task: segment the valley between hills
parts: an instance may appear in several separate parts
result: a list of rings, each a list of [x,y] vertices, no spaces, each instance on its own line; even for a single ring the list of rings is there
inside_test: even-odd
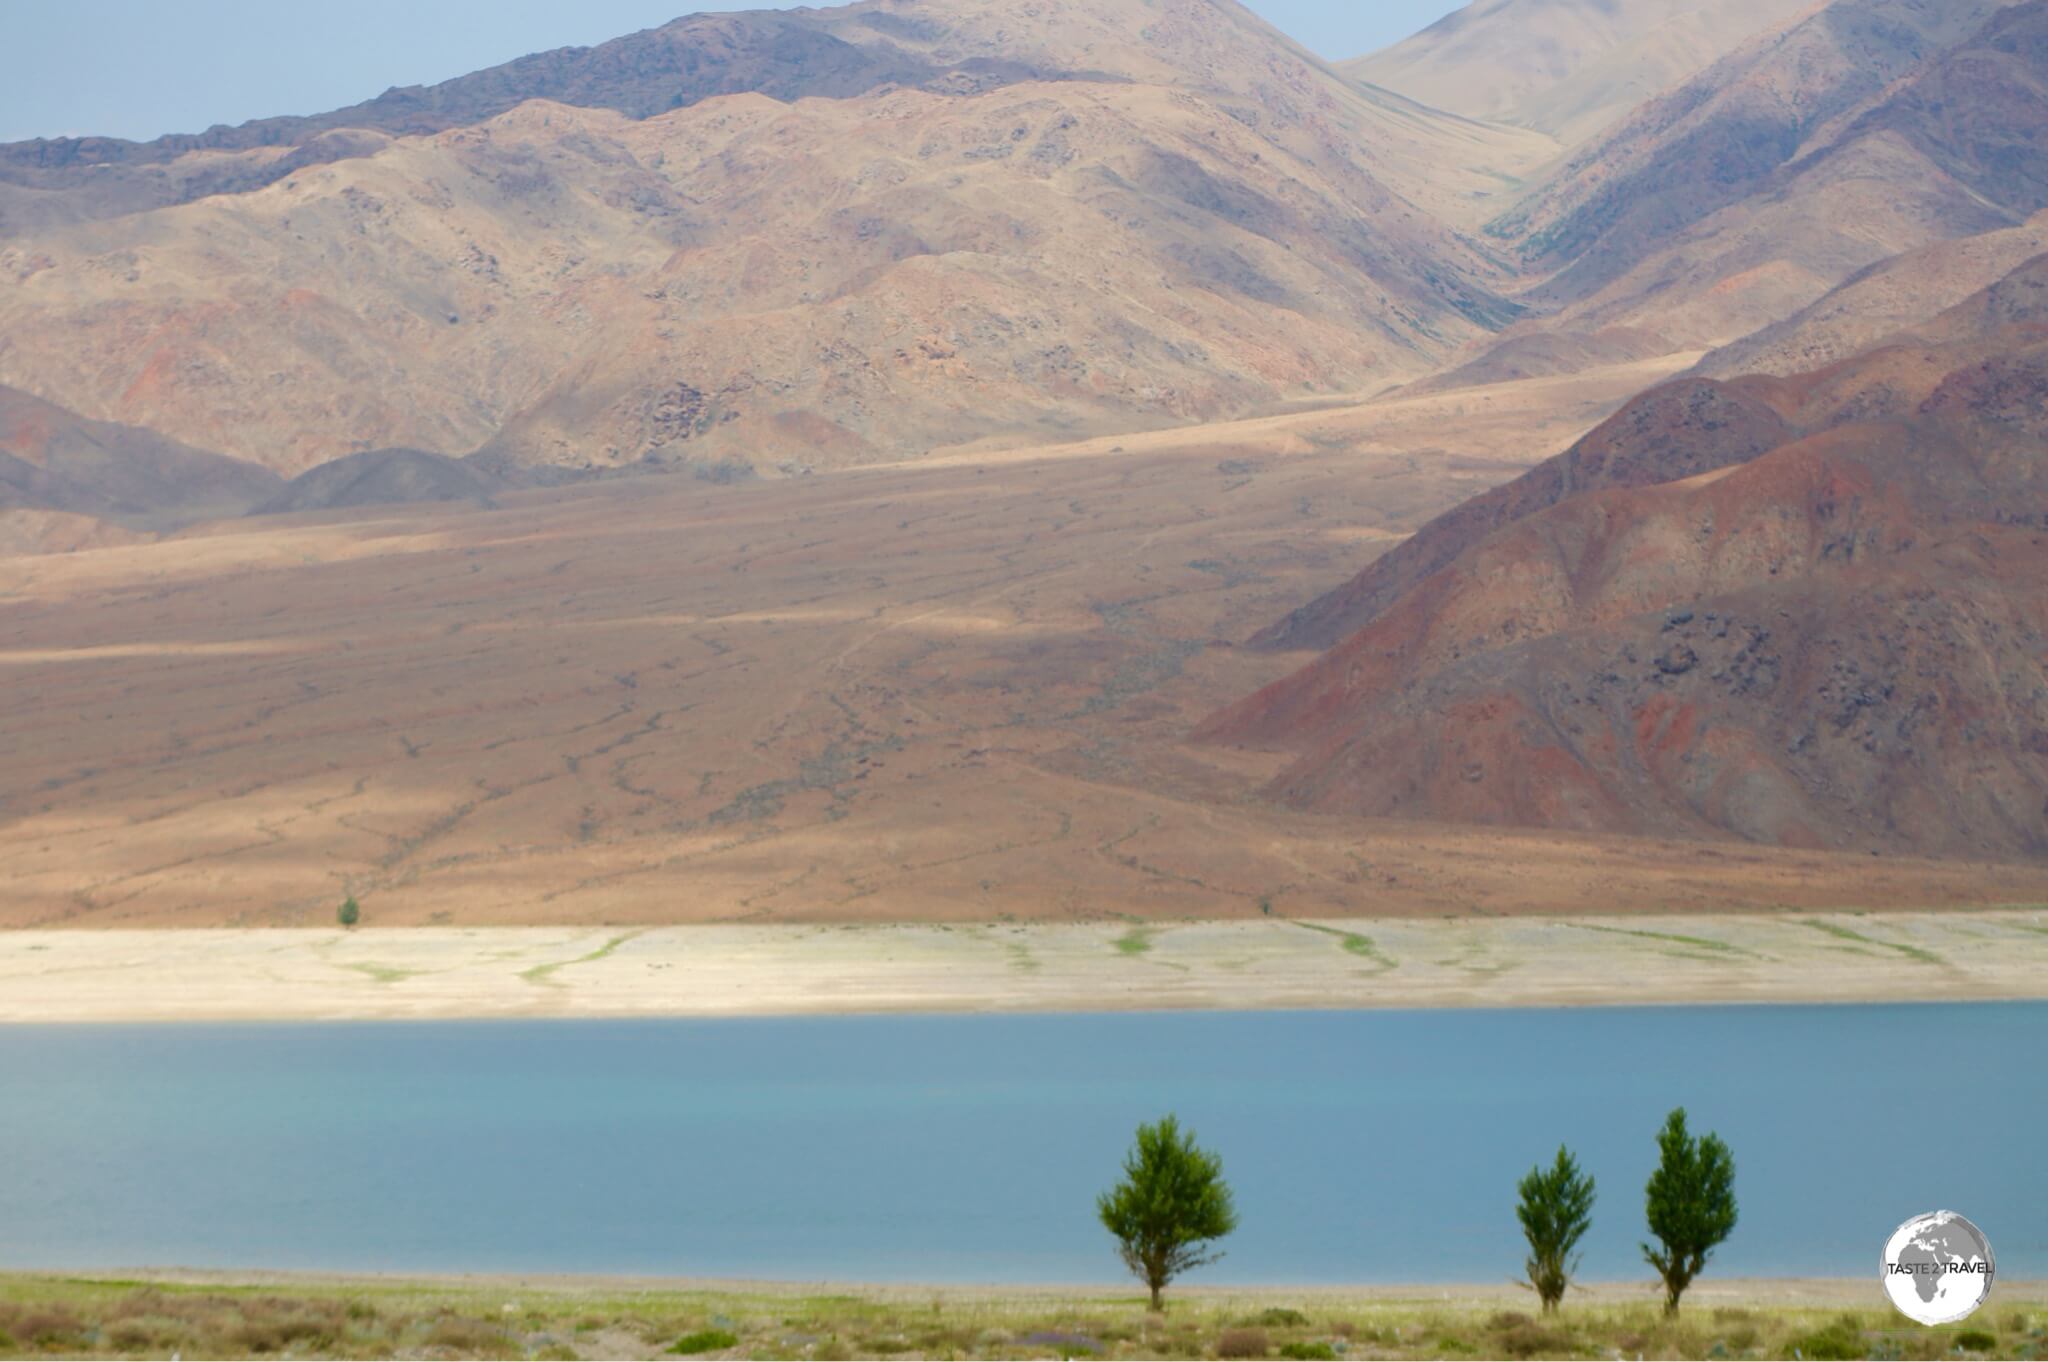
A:
[[[0,918],[13,929],[326,928],[349,897],[374,929],[949,924],[1108,932],[1118,923],[2020,910],[2048,903],[2048,256],[2048,1],[1624,4],[1483,0],[1388,53],[1332,66],[1228,0],[874,0],[838,9],[704,16],[335,111],[143,144],[74,137],[0,147]]]
[[[350,893],[376,926],[925,920],[963,922],[1911,907],[2048,902],[2048,867],[1996,858],[1930,858],[1299,813],[1260,795],[1285,758],[1190,741],[1203,717],[1299,665],[1238,644],[1351,562],[1562,445],[1646,378],[1636,367],[1202,429],[733,487],[672,478],[505,497],[495,508],[419,506],[367,514],[265,518],[164,543],[0,561],[12,755],[5,769],[5,922],[12,927],[323,926]]]

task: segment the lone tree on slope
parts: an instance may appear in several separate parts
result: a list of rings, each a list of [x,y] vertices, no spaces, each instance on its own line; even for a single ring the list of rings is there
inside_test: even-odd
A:
[[[1714,1249],[1731,1235],[1738,1217],[1734,1186],[1734,1160],[1728,1146],[1713,1132],[1696,1139],[1688,1133],[1686,1112],[1682,1107],[1672,1111],[1658,1137],[1661,1162],[1646,1186],[1647,1225],[1661,1246],[1641,1245],[1645,1258],[1659,1273],[1666,1287],[1665,1314],[1676,1315],[1681,1296],[1708,1261]]]
[[[1223,1257],[1211,1244],[1234,1230],[1238,1223],[1229,1186],[1222,1180],[1220,1158],[1196,1145],[1192,1132],[1183,1132],[1175,1116],[1169,1115],[1156,1123],[1138,1127],[1134,1145],[1124,1160],[1124,1181],[1097,1198],[1098,1217],[1118,1242],[1120,1257],[1130,1271],[1150,1288],[1152,1310],[1163,1310],[1163,1288],[1177,1276]]]
[[[337,911],[337,921],[345,928],[353,928],[358,922],[360,918],[360,909],[354,897],[350,894],[345,900]]]
[[[1529,1281],[1540,1297],[1544,1314],[1556,1312],[1580,1261],[1575,1249],[1588,1229],[1595,1198],[1595,1179],[1582,1173],[1572,1154],[1561,1145],[1549,1170],[1538,1165],[1517,1184],[1520,1200],[1517,1213],[1531,1250],[1525,1266]]]

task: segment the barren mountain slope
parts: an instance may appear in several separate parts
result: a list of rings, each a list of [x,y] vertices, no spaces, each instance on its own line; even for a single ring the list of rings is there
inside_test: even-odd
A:
[[[1535,128],[1553,134],[1566,149],[1579,145],[1646,100],[1667,91],[1733,49],[1811,10],[1814,0],[1496,0],[1476,0],[1400,44],[1339,66],[1347,75],[1468,116]]]
[[[395,446],[461,456],[488,444],[492,465],[574,470],[738,459],[793,468],[911,456],[937,444],[1082,434],[1210,418],[1281,399],[1377,388],[1417,374],[1516,311],[1496,294],[1505,272],[1431,205],[1476,219],[1481,185],[1497,190],[1534,134],[1504,133],[1354,88],[1228,0],[1043,0],[1022,8],[979,0],[892,0],[804,18],[951,67],[1005,52],[1073,72],[1052,82],[969,82],[782,103],[756,93],[713,98],[645,118],[532,101],[481,124],[418,137],[352,132],[358,152],[242,193],[23,234],[0,249],[0,378],[99,418],[141,424],[293,474],[336,456]]]
[[[1575,155],[1564,169],[1495,226],[1535,268],[1563,270],[1545,292],[1558,302],[1585,298],[1627,273],[1678,232],[1733,204],[1770,191],[1777,171],[1884,126],[1897,127],[1926,111],[1888,87],[1975,36],[2015,0],[1836,0],[1787,30],[1752,41],[1681,86],[1655,99]],[[1996,119],[2007,96],[2002,88],[1956,91],[1988,105],[1983,116]],[[1893,110],[1852,135],[1847,129],[1875,100]],[[1912,180],[1888,175],[1887,188],[1913,189]],[[1899,152],[1917,161],[1925,147],[1901,146]],[[2040,0],[2022,0],[2020,10],[2040,10]]]
[[[1927,322],[1995,282],[2031,258],[2048,250],[2048,212],[2015,227],[1954,241],[1935,242],[1885,260],[1858,273],[1801,311],[1707,355],[1695,370],[1704,377],[1730,377],[1750,373],[1789,374],[1825,367],[1897,333]]]
[[[302,473],[250,512],[255,516],[448,501],[487,502],[494,493],[505,490],[503,483],[474,462],[416,450],[388,449],[343,456]]]
[[[240,515],[275,491],[281,481],[265,468],[176,443],[150,430],[91,420],[12,388],[0,387],[0,509],[64,513],[141,530],[169,529],[209,518]],[[94,537],[68,522],[40,515],[17,522],[16,542],[27,543],[28,525],[67,548]],[[100,542],[116,542],[119,536],[99,535]]]
[[[932,445],[1020,432],[1082,432],[1207,418],[1285,396],[1375,386],[1412,375],[1510,312],[1487,288],[1484,258],[1333,150],[1307,163],[1207,100],[1153,86],[1061,82],[956,98],[914,91],[786,105],[742,95],[643,121],[534,103],[477,129],[393,142],[377,155],[315,168],[259,191],[72,229],[16,247],[17,279],[0,291],[0,380],[293,473],[345,453],[394,445],[460,455],[491,441],[493,458],[574,468],[745,459],[818,465],[907,456]]]
[[[1362,543],[1385,542],[1580,433],[1641,378],[1622,373],[1414,397],[1212,427],[743,486],[670,478],[504,495],[494,510],[448,504],[240,521],[158,544],[0,562],[0,926],[328,925],[343,893],[358,895],[370,925],[943,920],[1006,941],[994,922],[1293,916],[1645,911],[2043,901],[2048,871],[1386,822],[1302,814],[1245,797],[1279,767],[1269,758],[1185,745],[1189,725],[1222,702],[1284,675],[1290,663],[1225,645],[1335,573]]]
[[[1750,379],[1724,389],[1692,379],[1674,391],[1770,399],[1767,414],[1743,403],[1759,430],[1782,416],[1787,438],[1749,462],[1703,473],[1696,443],[1661,431],[1602,431],[1671,479],[1647,487],[1612,478],[1524,511],[1466,508],[1418,535],[1424,557],[1367,573],[1348,593],[1368,623],[1308,669],[1212,719],[1206,732],[1225,741],[1278,743],[1302,755],[1273,788],[1286,801],[1317,810],[1561,827],[1615,827],[1674,836],[1727,834],[1773,843],[2005,856],[2048,852],[2048,301],[2048,257],[1943,316],[1930,343],[1899,343],[1795,381]],[[1523,482],[1556,486],[1584,456],[1583,447]]]
[[[1584,163],[1534,201],[1538,218],[1557,204],[1549,195],[1590,194],[1580,208],[1523,240],[1524,248],[1565,270],[1530,295],[1540,305],[1563,306],[1477,347],[1461,368],[1468,375],[1516,371],[1515,355],[1536,346],[1564,358],[1616,332],[1650,337],[1667,352],[1724,346],[1785,320],[1873,265],[1929,244],[2013,229],[2048,205],[2048,165],[2036,149],[2048,128],[2048,0],[1999,7],[1976,31],[1858,105],[1845,102],[1878,71],[1898,65],[1970,5],[1918,11],[1907,25],[1880,11],[1908,0],[1840,0],[1781,41],[1731,57],[1684,90],[1646,109],[1628,127],[1656,129],[1653,113],[1703,101],[1697,110],[1639,146],[1610,146],[1613,160]],[[1839,301],[1886,306],[1884,282]],[[1861,330],[1866,340],[1890,328],[1881,317]],[[1979,287],[1990,274],[1964,272],[1967,283]],[[1858,332],[1845,318],[1835,325],[1846,335]]]
[[[1022,6],[985,0],[865,0],[833,8],[696,14],[590,48],[555,49],[428,87],[394,88],[364,103],[318,115],[281,117],[140,143],[100,137],[44,139],[0,146],[0,238],[47,226],[145,210],[217,194],[248,192],[318,164],[372,154],[390,136],[427,135],[483,123],[534,99],[646,118],[722,95],[757,92],[784,102],[806,97],[847,98],[895,86],[961,96],[1025,82],[1076,80],[1170,85],[1232,100],[1252,121],[1318,118],[1405,168],[1401,192],[1477,220],[1476,200],[1550,155],[1548,140],[1395,105],[1358,91],[1232,0],[1038,0]]]
[[[130,530],[112,522],[87,515],[40,509],[12,507],[0,510],[0,557],[29,556],[144,543],[153,538],[149,533]]]
[[[1798,439],[1852,422],[1903,417],[1932,396],[1951,371],[1966,363],[1995,361],[2011,345],[2032,343],[2048,325],[2048,255],[2039,255],[1954,306],[1850,359],[1793,379],[1747,374],[1720,381],[1693,375],[1649,388],[1623,406],[1564,453],[1455,508],[1375,560],[1355,577],[1266,628],[1252,639],[1253,646],[1274,650],[1327,649],[1376,621],[1413,589],[1495,531],[1582,493],[1676,482],[1740,465]]]
[[[1581,493],[1605,488],[1650,486],[1743,463],[1788,441],[1797,433],[1784,408],[1794,405],[1784,387],[1760,380],[1741,380],[1727,384],[1682,379],[1653,389],[1635,399],[1564,453],[1514,480],[1461,504],[1381,556],[1351,581],[1319,597],[1252,637],[1251,646],[1271,650],[1328,649],[1379,618],[1408,592],[1496,530]]]
[[[532,99],[614,110],[638,119],[728,93],[759,92],[784,101],[805,96],[847,97],[890,84],[970,91],[1020,79],[1057,79],[1068,73],[1049,52],[1035,52],[1041,66],[970,42],[943,57],[931,55],[932,38],[950,27],[923,17],[912,7],[877,0],[840,9],[699,14],[589,48],[558,48],[427,87],[392,88],[375,99],[324,114],[279,117],[142,143],[99,137],[41,139],[0,147],[0,182],[46,193],[0,197],[0,230],[16,230],[34,220],[95,218],[261,187],[307,167],[373,152],[383,136],[430,134],[486,121]]]

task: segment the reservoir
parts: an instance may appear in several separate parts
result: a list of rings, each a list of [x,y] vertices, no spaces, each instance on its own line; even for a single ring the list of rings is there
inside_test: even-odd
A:
[[[1502,1282],[1521,1273],[1515,1181],[1565,1142],[1599,1184],[1583,1279],[1642,1279],[1643,1189],[1663,1114],[1678,1104],[1731,1144],[1741,1219],[1709,1275],[1872,1276],[1890,1231],[1916,1213],[1952,1208],[1985,1229],[2008,1279],[2048,1277],[2048,1004],[1485,1011],[817,1018],[803,1020],[0,1027],[0,1267],[96,1270],[156,1266],[415,1272],[561,1272],[807,1280],[1073,1284],[1120,1281],[1121,1268],[1092,1211],[1141,1121],[1174,1111],[1221,1155],[1243,1222],[1221,1263],[1189,1279],[1222,1284]]]

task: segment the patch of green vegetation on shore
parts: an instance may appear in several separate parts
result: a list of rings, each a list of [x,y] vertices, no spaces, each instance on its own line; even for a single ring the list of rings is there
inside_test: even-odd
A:
[[[1756,953],[1724,941],[1675,933],[1661,932],[1645,929],[1622,928],[1603,924],[1574,922],[1566,924],[1584,930],[1639,938],[1652,941],[1676,944],[1698,950],[1758,959],[1764,958]]]
[[[340,968],[364,974],[379,984],[394,984],[423,974],[428,971],[406,969],[365,962],[341,964]]]
[[[1113,942],[1114,947],[1120,953],[1126,956],[1140,956],[1152,950],[1153,930],[1141,927],[1135,928]]]
[[[642,933],[635,930],[612,938],[599,948],[583,956],[571,960],[542,964],[521,972],[519,977],[531,984],[555,986],[555,981],[553,977],[558,971],[570,967],[599,961],[609,956],[623,945]]]
[[[1499,1298],[1443,1299],[1439,1292],[1349,1297],[1323,1291],[1183,1294],[1157,1315],[1131,1293],[884,1288],[855,1292],[661,1290],[604,1285],[536,1290],[510,1282],[423,1283],[295,1280],[260,1284],[207,1284],[45,1277],[0,1274],[0,1355],[26,1357],[402,1357],[568,1359],[678,1355],[711,1358],[1322,1358],[1779,1358],[2026,1358],[2048,1353],[2048,1308],[2042,1300],[2004,1297],[1959,1327],[1924,1330],[1889,1310],[1813,1306],[1693,1307],[1669,1320],[1649,1293],[1625,1302],[1573,1294],[1554,1317],[1506,1307]]]
[[[1383,972],[1398,968],[1398,962],[1385,954],[1371,937],[1321,924],[1294,919],[1293,923],[1300,928],[1338,938],[1342,949],[1371,961]]]
[[[1948,963],[1937,954],[1915,946],[1881,940],[1864,935],[1844,926],[1815,919],[1800,919],[1800,924],[1837,938],[1864,946],[1894,951],[1919,962],[1940,965]]]

